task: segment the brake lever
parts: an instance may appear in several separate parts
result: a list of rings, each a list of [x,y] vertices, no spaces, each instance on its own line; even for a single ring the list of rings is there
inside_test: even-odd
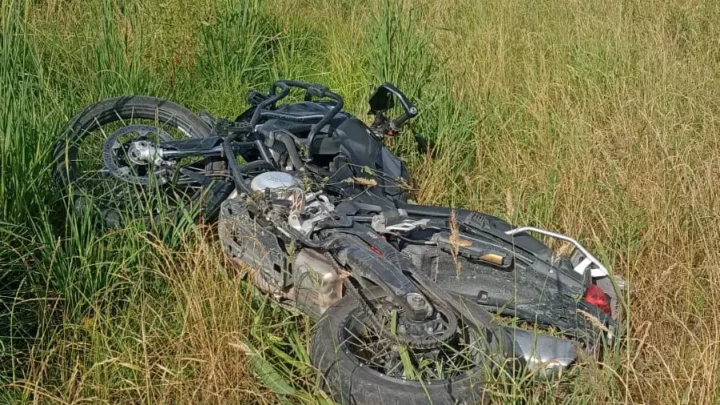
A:
[[[386,81],[382,86],[396,97],[400,102],[404,111],[403,115],[389,122],[392,130],[399,131],[405,123],[408,120],[418,115],[418,111],[414,104],[405,96],[405,94],[394,85]]]

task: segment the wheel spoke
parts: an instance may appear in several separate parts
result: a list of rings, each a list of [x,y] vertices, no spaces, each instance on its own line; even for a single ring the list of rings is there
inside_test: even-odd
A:
[[[425,381],[454,378],[475,368],[480,363],[476,361],[477,348],[472,343],[467,345],[468,339],[474,340],[479,336],[470,332],[469,327],[453,328],[456,337],[448,341],[444,339],[441,345],[422,350],[403,346],[386,333],[379,333],[373,322],[368,322],[369,316],[360,308],[357,313],[349,317],[345,326],[345,338],[343,343],[360,363],[392,378],[409,379],[419,379]],[[385,305],[375,302],[374,308],[375,316],[381,327],[390,329],[389,311],[398,311],[398,324],[404,326],[396,331],[397,335],[409,339],[408,329],[420,334],[428,332],[426,336],[416,335],[415,339],[426,341],[437,340],[437,336],[446,334],[449,330],[445,315],[439,316],[431,332],[417,325],[412,330],[412,324],[405,325],[406,321],[401,310],[393,306]]]
[[[117,109],[108,109],[111,118],[102,119],[103,113],[91,119],[93,129],[79,128],[76,135],[68,138],[65,148],[75,150],[66,161],[74,171],[73,180],[77,186],[75,193],[83,196],[83,201],[102,207],[116,209],[121,213],[144,215],[149,212],[158,213],[168,209],[172,210],[192,208],[193,202],[201,198],[204,189],[202,184],[196,184],[197,178],[181,172],[183,168],[201,176],[207,173],[201,158],[177,162],[175,166],[158,166],[129,160],[128,149],[134,140],[146,140],[152,145],[158,145],[164,140],[186,138],[189,132],[170,123],[183,122],[174,114],[161,113],[156,107],[154,115],[138,118],[134,108],[123,114]],[[227,175],[212,172],[212,178],[224,179]]]

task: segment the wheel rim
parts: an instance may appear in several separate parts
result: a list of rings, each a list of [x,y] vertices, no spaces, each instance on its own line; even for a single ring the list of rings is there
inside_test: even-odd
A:
[[[133,165],[131,157],[127,152],[132,140],[144,139],[150,144],[155,145],[162,140],[187,139],[192,130],[181,117],[172,114],[166,119],[160,119],[161,115],[167,116],[167,112],[151,114],[155,118],[147,118],[149,114],[136,113],[135,109],[120,108],[106,110],[86,122],[83,128],[74,128],[65,147],[66,176],[71,184],[72,201],[76,208],[82,211],[100,211],[107,222],[119,225],[130,219],[155,218],[176,210],[196,211],[196,203],[201,197],[204,189],[201,185],[188,179],[181,170],[189,170],[205,175],[205,164],[202,158],[183,160],[176,166],[159,168],[152,165]]]
[[[341,321],[338,338],[341,343],[341,348],[354,363],[384,377],[405,382],[412,381],[429,384],[460,380],[471,374],[482,365],[484,343],[480,341],[478,333],[466,325],[458,326],[458,333],[451,339],[437,348],[424,350],[414,349],[400,345],[379,333],[372,326],[368,316],[362,308],[356,308]],[[402,325],[403,311],[384,300],[377,300],[372,302],[382,326],[390,329],[392,333],[407,335],[407,329],[398,331],[398,325]]]

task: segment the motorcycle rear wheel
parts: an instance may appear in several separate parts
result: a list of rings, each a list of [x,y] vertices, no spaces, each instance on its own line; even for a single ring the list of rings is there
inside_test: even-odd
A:
[[[348,295],[329,308],[318,323],[311,341],[311,358],[314,366],[319,369],[322,375],[321,385],[325,391],[330,393],[338,403],[359,405],[382,404],[402,405],[413,404],[478,404],[490,402],[483,383],[486,379],[489,369],[484,367],[487,363],[481,360],[473,363],[465,370],[452,377],[445,379],[412,380],[386,374],[369,362],[358,361],[358,355],[351,347],[355,331],[348,333],[351,325],[363,311],[361,303],[352,295]],[[386,294],[378,289],[366,294],[366,298],[374,303],[386,299]],[[473,340],[469,345],[479,347],[483,343]]]

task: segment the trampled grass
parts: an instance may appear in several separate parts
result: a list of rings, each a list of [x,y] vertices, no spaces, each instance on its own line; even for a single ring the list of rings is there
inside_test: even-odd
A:
[[[253,288],[228,275],[228,266],[206,228],[167,224],[151,235],[138,226],[103,235],[92,232],[87,218],[68,217],[51,182],[50,155],[60,126],[85,104],[121,94],[150,94],[229,118],[245,109],[244,94],[250,88],[262,88],[278,77],[321,82],[345,95],[348,109],[363,116],[371,86],[393,80],[416,101],[421,112],[413,128],[436,142],[437,154],[432,160],[413,152],[409,133],[397,138],[394,146],[411,165],[418,201],[484,210],[517,223],[537,225],[577,236],[637,288],[628,322],[631,339],[627,348],[556,382],[521,381],[490,386],[496,404],[718,404],[720,395],[720,199],[718,194],[720,113],[720,4],[716,1],[605,0],[472,1],[308,0],[125,0],[0,0],[0,388],[0,403],[58,403],[327,403],[306,360],[310,321],[278,307]]]

